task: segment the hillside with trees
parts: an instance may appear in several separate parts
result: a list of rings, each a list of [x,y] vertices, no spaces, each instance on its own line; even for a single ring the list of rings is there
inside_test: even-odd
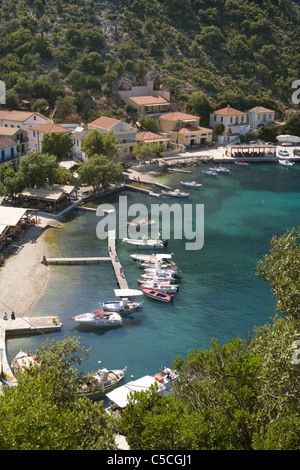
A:
[[[286,0],[239,1],[235,0],[172,0],[113,0],[109,1],[65,0],[10,0],[1,3],[0,58],[0,78],[5,82],[7,90],[6,108],[16,109],[20,100],[29,100],[33,109],[55,117],[59,121],[90,121],[102,114],[128,119],[128,110],[117,94],[118,90],[145,83],[147,79],[154,80],[154,85],[171,91],[174,109],[186,109],[201,116],[201,124],[206,125],[207,111],[228,105],[243,110],[259,105],[275,109],[280,117],[286,109],[291,108],[292,82],[298,78],[299,50],[299,2]]]

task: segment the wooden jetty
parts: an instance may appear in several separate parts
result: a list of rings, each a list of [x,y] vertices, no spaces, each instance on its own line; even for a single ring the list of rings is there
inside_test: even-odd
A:
[[[4,378],[9,381],[12,385],[16,385],[17,381],[12,372],[6,356],[6,337],[13,337],[22,335],[43,334],[59,331],[61,330],[62,325],[57,316],[47,316],[43,317],[16,317],[14,320],[10,319],[6,320],[2,319],[0,321],[0,365],[1,369],[0,374],[0,378]]]

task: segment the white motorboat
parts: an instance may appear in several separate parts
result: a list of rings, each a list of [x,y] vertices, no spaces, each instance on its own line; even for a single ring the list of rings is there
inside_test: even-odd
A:
[[[181,181],[181,184],[184,186],[196,188],[201,188],[203,185],[194,181],[190,182],[185,182]]]
[[[77,395],[83,395],[92,398],[97,396],[101,393],[111,389],[123,381],[126,375],[127,370],[127,366],[125,366],[124,369],[115,369],[109,370],[104,367],[100,367],[96,373],[87,375],[84,379],[86,382],[83,384],[82,389]]]
[[[155,272],[146,273],[140,276],[144,279],[152,279],[156,278],[159,280],[167,280],[171,283],[177,282],[176,281],[176,279],[180,279],[175,272],[173,275],[173,273],[171,274],[167,272],[161,273],[159,273],[155,271]]]
[[[160,240],[158,236],[155,240],[153,239],[147,239],[144,235],[143,239],[132,239],[126,238],[122,239],[123,243],[137,247],[150,248],[163,248],[167,246],[168,242],[168,240]]]
[[[209,170],[217,173],[230,174],[231,172],[230,170],[224,167],[222,167],[221,165],[218,167],[209,168]]]
[[[155,263],[159,260],[162,261],[166,261],[172,258],[172,254],[168,254],[162,253],[164,254],[158,253],[160,254],[150,254],[152,255],[144,254],[131,254],[130,257],[133,260],[137,262],[146,262]]]
[[[161,194],[167,196],[171,197],[184,198],[189,197],[189,193],[182,192],[178,189],[173,190],[175,191],[162,191]]]
[[[164,281],[160,281],[156,278],[151,279],[153,280],[138,280],[138,283],[142,285],[142,287],[148,288],[151,289],[155,289],[159,291],[164,293],[173,294],[179,291],[179,285],[173,284],[173,285],[168,282]]]
[[[150,193],[149,191],[149,196],[154,197],[161,197],[161,193],[156,193],[151,191]]]
[[[112,413],[116,411],[121,411],[127,406],[129,399],[130,392],[148,391],[150,387],[156,384],[158,396],[166,396],[172,393],[172,389],[175,382],[179,376],[178,371],[167,368],[165,368],[153,376],[147,375],[136,380],[127,383],[106,394],[106,396],[110,401],[110,406],[104,410],[108,413]]]
[[[209,170],[201,170],[201,172],[207,176],[217,176],[217,173],[215,171]]]
[[[153,225],[157,223],[157,221],[155,220],[140,219],[140,220],[133,222],[135,221],[129,222],[127,222],[127,225],[130,226],[138,227],[142,226]]]
[[[109,312],[102,309],[97,309],[91,312],[80,314],[72,318],[73,320],[78,322],[80,325],[100,327],[114,327],[122,325],[122,318],[118,312]]]
[[[294,162],[292,162],[288,160],[278,160],[278,163],[283,166],[290,167],[294,165]]]
[[[166,265],[166,266],[156,263],[155,266],[151,267],[145,267],[144,270],[145,273],[152,273],[154,272],[176,274],[180,271],[177,266],[173,263]]]
[[[24,370],[25,369],[30,369],[33,365],[38,363],[38,356],[33,354],[30,352],[25,352],[21,350],[14,358],[11,364],[11,368],[14,373],[20,372]]]
[[[118,300],[108,301],[99,303],[102,309],[114,312],[125,313],[129,313],[135,311],[143,307],[143,301],[139,302],[135,300],[135,297],[143,294],[141,291],[133,289],[116,289],[114,290],[116,297],[121,298]]]

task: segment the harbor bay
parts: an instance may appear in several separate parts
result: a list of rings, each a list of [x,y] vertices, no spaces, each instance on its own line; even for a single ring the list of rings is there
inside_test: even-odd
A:
[[[185,240],[170,239],[168,245],[162,252],[173,253],[173,259],[181,270],[180,290],[171,304],[164,304],[144,297],[143,309],[125,317],[122,327],[109,330],[81,330],[72,319],[75,315],[98,308],[100,301],[112,300],[117,287],[115,275],[110,263],[90,265],[50,266],[46,267],[49,277],[46,288],[28,315],[33,316],[57,315],[62,323],[62,329],[49,338],[56,341],[72,335],[79,337],[82,345],[90,349],[90,361],[82,366],[86,372],[97,370],[99,360],[107,368],[119,368],[128,367],[128,379],[154,373],[162,367],[171,366],[177,354],[183,357],[193,348],[209,348],[211,339],[215,338],[221,344],[236,336],[245,337],[254,327],[264,324],[275,314],[274,301],[269,286],[255,275],[256,263],[270,248],[270,242],[273,235],[279,235],[298,225],[300,201],[299,190],[300,174],[298,164],[290,170],[271,163],[250,165],[247,169],[228,164],[231,174],[210,178],[204,176],[198,168],[193,169],[192,175],[168,174],[158,177],[158,181],[173,188],[180,188],[180,180],[197,180],[204,185],[201,189],[189,189],[189,199],[177,203],[204,204],[204,245],[200,251],[189,251],[184,249]],[[94,212],[74,210],[64,221],[64,229],[48,228],[46,236],[49,254],[53,258],[107,257],[107,240],[98,240],[96,233],[96,227],[99,220]],[[117,240],[118,256],[130,288],[138,288],[137,281],[142,271],[129,257],[138,249],[123,244],[121,240]],[[13,338],[7,342],[7,354],[10,359],[21,349],[36,349],[45,339],[42,335],[38,337]],[[128,196],[128,204],[144,204],[148,206],[155,202],[148,195],[126,191],[121,194]],[[118,208],[118,193],[94,204],[106,202]],[[164,197],[161,202],[173,203]]]

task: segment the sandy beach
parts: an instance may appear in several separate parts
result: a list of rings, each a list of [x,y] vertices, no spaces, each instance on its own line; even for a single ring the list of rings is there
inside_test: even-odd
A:
[[[0,315],[2,319],[5,312],[10,316],[12,309],[17,316],[23,316],[27,314],[40,296],[47,283],[48,277],[48,268],[40,262],[44,254],[47,256],[47,246],[45,240],[46,231],[45,227],[37,226],[31,226],[24,234],[14,245],[19,246],[18,253],[10,256],[6,261],[4,266],[0,268]],[[32,240],[36,241],[34,244]]]

